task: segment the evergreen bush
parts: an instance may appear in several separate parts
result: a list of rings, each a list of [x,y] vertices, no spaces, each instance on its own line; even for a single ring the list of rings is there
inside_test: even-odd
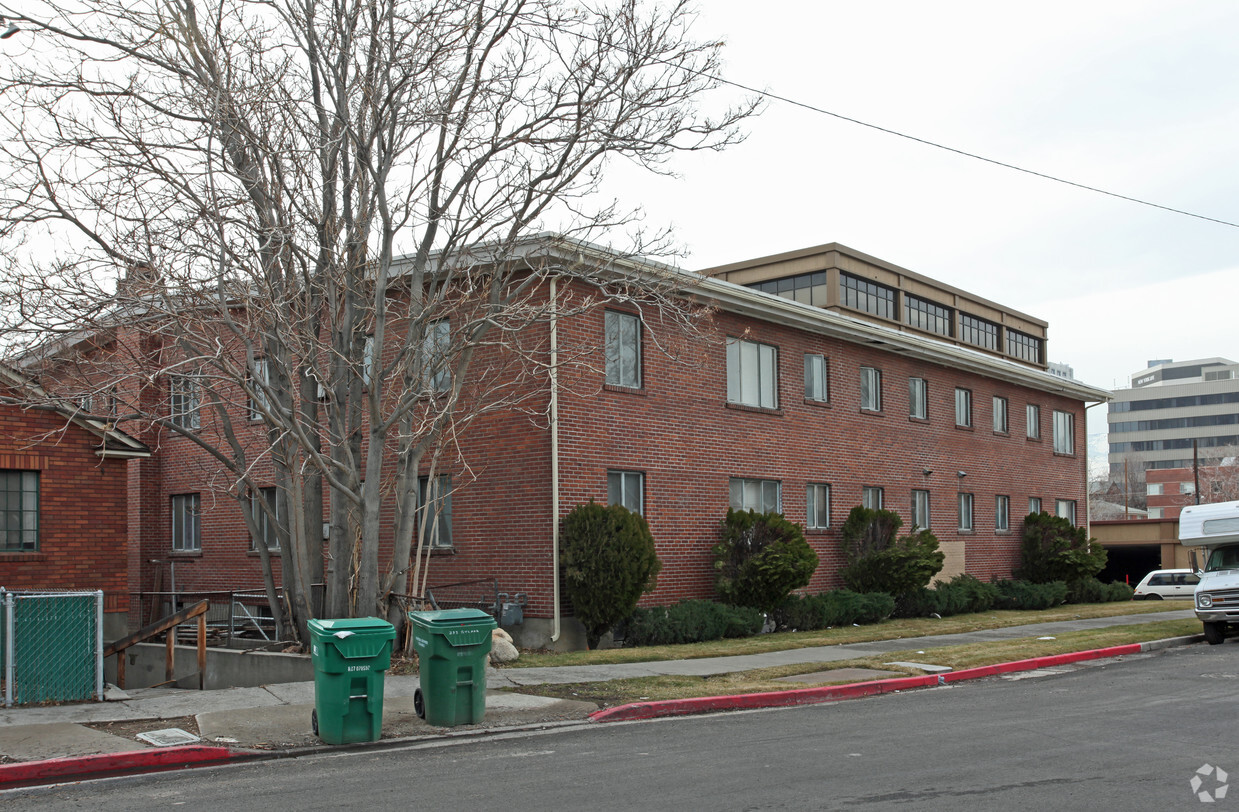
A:
[[[1106,564],[1106,549],[1088,538],[1085,527],[1077,527],[1069,520],[1042,512],[1028,515],[1024,521],[1024,532],[1021,553],[1021,566],[1014,573],[1015,578],[1036,583],[1059,581],[1070,583],[1095,577]]]
[[[764,613],[750,607],[736,607],[703,600],[686,600],[670,606],[636,609],[626,621],[624,643],[629,646],[643,646],[693,643],[728,638],[750,636],[759,633],[765,621]]]
[[[1060,581],[1037,584],[1021,580],[1000,580],[995,584],[1001,596],[995,606],[999,609],[1018,610],[1041,610],[1064,604],[1067,596],[1067,585]]]
[[[572,604],[575,615],[585,627],[588,647],[595,648],[602,636],[618,622],[632,613],[641,595],[653,589],[661,564],[656,553],[654,541],[644,518],[618,505],[604,506],[591,502],[577,506],[563,519],[563,531],[560,542],[560,562],[564,592]]]
[[[730,605],[751,607],[772,613],[792,591],[808,584],[818,564],[818,556],[805,539],[802,528],[779,514],[729,509],[722,526],[721,540],[713,547],[716,589],[722,600]]]
[[[847,564],[840,573],[845,585],[856,593],[885,592],[897,598],[926,587],[943,566],[946,557],[938,548],[938,540],[928,529],[920,529],[902,537],[895,537],[903,522],[893,511],[876,510],[858,506],[853,508],[841,529],[842,545]]]

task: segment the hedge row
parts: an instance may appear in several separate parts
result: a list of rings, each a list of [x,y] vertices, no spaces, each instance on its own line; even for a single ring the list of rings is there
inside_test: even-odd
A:
[[[755,635],[761,631],[765,622],[765,616],[761,611],[748,607],[736,607],[705,600],[686,600],[670,606],[636,609],[623,626],[624,646],[643,646],[690,643]]]
[[[837,590],[815,595],[790,595],[773,613],[773,620],[777,629],[807,631],[847,625],[876,623],[890,616],[894,608],[894,600],[886,593],[859,593],[846,590]]]

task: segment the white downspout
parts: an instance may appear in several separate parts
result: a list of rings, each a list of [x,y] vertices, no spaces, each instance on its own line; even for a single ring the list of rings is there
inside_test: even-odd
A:
[[[559,515],[560,511],[559,494],[558,403],[557,374],[557,349],[558,331],[557,308],[557,277],[552,276],[549,289],[551,302],[549,383],[550,389],[549,414],[551,454],[552,529],[553,611],[553,630],[550,639],[552,643],[556,643],[561,635],[559,553]]]

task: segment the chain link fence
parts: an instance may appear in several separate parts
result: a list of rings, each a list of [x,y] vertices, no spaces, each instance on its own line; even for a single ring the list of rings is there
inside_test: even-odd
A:
[[[103,699],[102,631],[103,593],[54,590],[7,591],[0,586],[0,672],[5,706]]]

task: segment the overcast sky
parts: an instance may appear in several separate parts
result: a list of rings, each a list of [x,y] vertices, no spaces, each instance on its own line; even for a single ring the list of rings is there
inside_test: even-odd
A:
[[[1239,229],[1155,209],[1005,169],[773,100],[750,124],[748,141],[723,153],[695,155],[676,163],[680,178],[615,187],[622,196],[640,195],[652,223],[673,223],[695,269],[835,241],[1047,320],[1050,324],[1048,360],[1069,363],[1080,380],[1104,388],[1127,387],[1130,375],[1154,358],[1239,357],[1235,315],[1226,308],[1239,295]],[[725,78],[868,123],[1090,186],[1231,222],[1239,222],[1239,3],[1156,0],[1053,0],[1035,5],[987,2],[816,2],[703,0],[695,33],[727,41]]]

